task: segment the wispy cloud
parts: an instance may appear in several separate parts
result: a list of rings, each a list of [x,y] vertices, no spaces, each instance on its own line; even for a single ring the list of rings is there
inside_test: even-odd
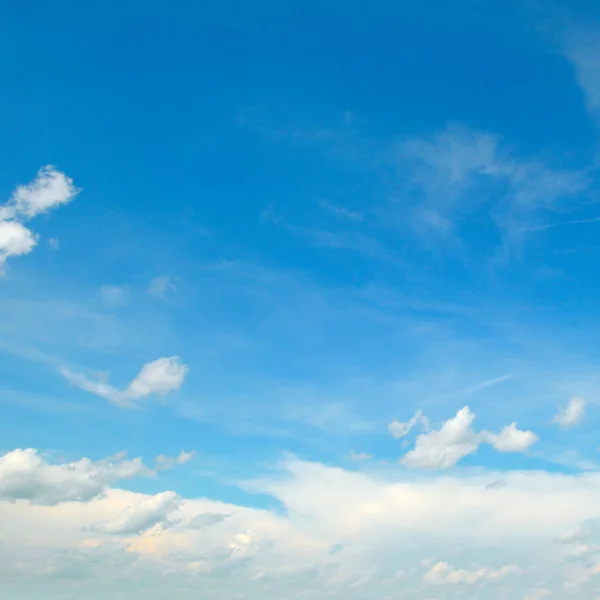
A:
[[[104,382],[90,379],[84,375],[72,372],[64,367],[60,369],[61,373],[74,385],[84,390],[99,396],[120,407],[131,407],[133,401],[152,395],[165,396],[170,392],[178,390],[183,383],[188,372],[188,367],[180,361],[179,357],[160,358],[144,365],[139,373],[124,390],[120,390]]]

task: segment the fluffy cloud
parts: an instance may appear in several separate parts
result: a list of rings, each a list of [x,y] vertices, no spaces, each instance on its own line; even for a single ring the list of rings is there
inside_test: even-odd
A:
[[[38,237],[22,223],[70,201],[77,195],[78,191],[74,186],[72,180],[63,173],[50,166],[46,166],[39,170],[35,179],[26,185],[18,186],[10,199],[4,206],[0,207],[0,271],[1,273],[8,258],[28,254],[37,245]]]
[[[53,464],[46,462],[35,449],[17,449],[0,457],[0,499],[9,500],[27,500],[34,504],[51,505],[69,501],[85,501],[102,495],[110,485],[118,481],[142,475],[148,475],[152,472],[145,467],[140,459],[126,460],[121,457],[94,462],[86,458],[71,463]]]
[[[48,598],[64,597],[67,583],[77,579],[90,600],[144,592],[144,597],[186,600],[193,592],[223,600],[242,594],[249,599],[295,598],[301,593],[314,598],[337,594],[351,600],[396,597],[400,585],[407,600],[431,598],[431,585],[444,585],[444,599],[465,598],[465,587],[473,586],[478,597],[500,597],[510,600],[534,599],[539,590],[552,589],[561,600],[576,592],[579,597],[591,597],[593,574],[587,562],[583,567],[589,578],[572,583],[572,562],[551,550],[561,547],[548,541],[596,515],[600,481],[598,473],[571,476],[543,473],[484,473],[409,479],[404,471],[360,473],[289,458],[265,478],[244,485],[245,489],[271,497],[280,508],[272,511],[198,498],[178,498],[174,491],[151,496],[108,488],[96,499],[49,506],[0,501],[0,576],[11,585],[20,580],[30,587],[39,584]],[[499,489],[487,485],[501,476],[507,484]],[[439,558],[436,564],[422,562],[433,554]],[[573,585],[564,596],[559,595],[568,581]],[[454,569],[451,564],[470,565]]]
[[[474,432],[473,425],[475,414],[466,406],[457,412],[456,416],[445,421],[439,430],[434,430],[417,436],[414,448],[402,457],[401,462],[406,466],[413,468],[446,469],[455,465],[464,457],[475,452],[482,443],[488,443],[500,452],[523,452],[536,442],[538,438],[533,432],[519,430],[514,422],[506,426],[497,434],[486,431]]]
[[[576,397],[572,397],[569,401],[566,406],[562,407],[553,418],[553,422],[562,428],[569,428],[579,424],[583,418],[585,413],[586,403],[584,399]]]
[[[170,392],[178,390],[183,383],[188,372],[188,366],[180,362],[180,357],[175,356],[158,359],[144,365],[138,374],[123,391],[101,381],[94,381],[81,374],[74,373],[63,367],[60,372],[74,385],[103,398],[121,407],[131,406],[131,402],[152,395],[165,396]]]
[[[497,580],[512,574],[520,573],[521,569],[515,565],[506,565],[496,570],[485,568],[481,568],[476,570],[454,569],[447,563],[440,561],[433,566],[424,576],[424,582],[432,584],[474,584],[486,579],[492,581]]]
[[[133,505],[128,507],[114,519],[94,525],[93,529],[106,533],[116,535],[124,535],[141,533],[157,525],[170,526],[174,520],[173,514],[179,507],[180,501],[176,493],[171,491],[166,491],[140,501]]]

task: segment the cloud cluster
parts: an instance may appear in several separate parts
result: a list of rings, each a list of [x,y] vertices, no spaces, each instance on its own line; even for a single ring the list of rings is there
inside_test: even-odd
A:
[[[178,356],[159,358],[144,365],[138,374],[125,389],[120,390],[104,382],[91,379],[82,374],[74,373],[66,368],[61,368],[61,373],[74,385],[84,390],[99,396],[120,407],[128,407],[132,405],[132,401],[138,400],[152,395],[165,396],[170,392],[178,390],[183,383],[188,372],[188,366],[182,363]]]
[[[181,498],[173,490],[147,495],[105,487],[101,495],[61,493],[63,502],[14,502],[15,494],[0,498],[0,528],[4,536],[0,550],[2,567],[33,583],[41,572],[48,598],[60,588],[66,563],[71,577],[84,578],[93,599],[110,596],[127,585],[139,591],[148,585],[146,597],[157,598],[169,588],[171,597],[184,600],[192,591],[224,599],[244,592],[247,598],[297,597],[300,592],[319,598],[324,590],[355,600],[394,596],[401,585],[405,599],[414,600],[431,597],[432,586],[444,586],[444,598],[460,598],[471,587],[481,596],[521,600],[544,589],[568,589],[582,597],[591,597],[591,566],[581,562],[583,580],[573,570],[572,558],[547,551],[547,541],[590,521],[597,514],[600,479],[596,472],[574,477],[541,473],[483,473],[461,477],[434,476],[423,480],[396,473],[359,473],[288,457],[269,477],[244,484],[244,489],[269,496],[281,507],[270,511],[201,498]],[[55,489],[72,489],[71,479],[49,472],[28,484],[28,497],[46,498],[50,479]],[[502,475],[506,482],[503,488],[491,488],[486,484]],[[85,458],[72,465],[88,463]]]
[[[129,479],[142,475],[150,475],[151,471],[144,466],[140,458],[129,460],[119,457],[95,462],[85,458],[75,462],[59,464],[52,464],[45,461],[35,449],[17,449],[0,457],[0,500],[27,500],[34,504],[51,505],[69,501],[87,501],[102,495],[109,486],[121,480]]]
[[[438,469],[446,469],[454,466],[463,458],[475,452],[481,444],[485,443],[490,445],[500,452],[523,452],[530,448],[538,439],[537,435],[530,431],[519,430],[514,422],[506,426],[498,433],[494,433],[487,431],[476,432],[473,428],[475,414],[466,406],[458,411],[456,415],[443,423],[439,430],[429,430],[418,435],[413,449],[408,452],[402,457],[401,461],[405,466],[413,468]],[[394,421],[389,425],[390,432],[396,438],[406,436],[419,421],[423,421],[423,416],[419,410],[411,420],[406,423]]]
[[[8,258],[29,254],[37,244],[38,236],[29,229],[24,223],[37,216],[71,201],[77,194],[79,190],[74,186],[72,179],[51,166],[45,166],[39,170],[35,178],[28,185],[21,185],[16,188],[10,200],[0,208],[0,275],[4,270]]]

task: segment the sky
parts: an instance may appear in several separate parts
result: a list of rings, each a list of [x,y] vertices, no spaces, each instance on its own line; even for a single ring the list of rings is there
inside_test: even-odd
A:
[[[600,6],[593,2],[463,0],[412,2],[269,1],[49,3],[25,0],[0,6],[0,500],[0,576],[3,600],[129,599],[366,600],[537,600],[600,599],[600,279]]]

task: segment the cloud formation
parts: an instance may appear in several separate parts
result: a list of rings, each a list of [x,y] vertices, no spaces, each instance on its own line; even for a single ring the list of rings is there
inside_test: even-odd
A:
[[[7,260],[11,257],[21,256],[30,253],[37,244],[39,237],[23,224],[37,216],[69,202],[80,192],[74,185],[72,179],[52,166],[45,166],[40,169],[35,177],[29,184],[18,186],[9,201],[0,207],[0,275],[4,270]]]
[[[15,449],[0,457],[0,499],[12,501],[19,500],[27,500],[33,504],[50,505],[71,501],[87,501],[103,495],[107,488],[118,481],[152,474],[151,470],[144,466],[140,458],[129,460],[119,457],[95,462],[86,458],[70,463],[53,464],[43,460],[36,449]]]
[[[582,420],[585,414],[586,402],[583,398],[573,397],[569,401],[565,406],[560,408],[553,418],[553,423],[564,429],[573,427],[579,424]]]
[[[183,364],[177,356],[161,358],[145,364],[137,375],[124,390],[120,390],[104,382],[90,379],[82,374],[74,373],[65,368],[61,368],[61,373],[74,385],[84,390],[99,396],[120,407],[128,407],[132,405],[132,401],[138,400],[152,395],[165,396],[170,392],[178,390],[182,385],[189,370],[187,365]]]
[[[175,521],[174,513],[180,505],[180,500],[175,492],[166,491],[142,500],[124,509],[122,513],[113,519],[93,525],[94,530],[113,535],[122,535],[139,534],[158,525],[164,528],[171,526]]]
[[[486,431],[476,432],[473,428],[475,414],[466,406],[458,411],[456,415],[443,423],[439,430],[434,430],[418,435],[413,449],[406,453],[401,459],[401,463],[410,468],[437,469],[446,469],[454,466],[463,458],[475,452],[483,442],[489,444],[500,452],[524,452],[539,439],[532,431],[524,431],[517,428],[516,423],[512,423],[506,426],[497,434]]]

